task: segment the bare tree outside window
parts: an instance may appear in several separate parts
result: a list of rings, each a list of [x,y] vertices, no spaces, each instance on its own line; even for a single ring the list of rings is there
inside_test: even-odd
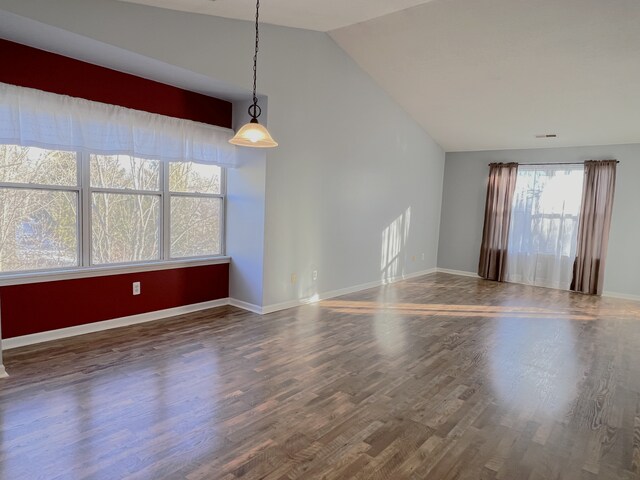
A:
[[[171,219],[170,234],[171,244],[171,254],[172,258],[190,257],[220,254],[222,250],[221,239],[221,229],[223,203],[220,195],[222,191],[222,171],[220,167],[186,162],[170,163]]]
[[[90,155],[92,248],[91,259],[93,265],[160,260],[160,206],[161,202],[160,175],[160,161],[141,159],[123,155],[108,156],[98,155]]]
[[[92,193],[92,264],[97,265],[104,264],[148,261],[160,259],[160,196],[105,193]]]
[[[223,254],[224,170],[216,166],[182,162],[164,163],[158,160],[137,158],[127,155],[100,155],[58,151],[11,145],[0,145],[0,273],[85,266],[155,261],[164,259],[209,256]],[[82,242],[82,224],[89,226],[88,245]],[[166,233],[161,226],[168,225]]]
[[[0,272],[21,271],[78,266],[78,219],[77,156],[75,152],[50,151],[32,147],[23,147],[12,145],[0,145]]]

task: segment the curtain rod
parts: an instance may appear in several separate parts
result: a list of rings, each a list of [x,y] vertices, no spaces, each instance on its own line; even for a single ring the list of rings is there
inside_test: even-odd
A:
[[[583,165],[587,162],[548,162],[546,163],[520,163],[519,165],[527,166],[528,165],[536,166],[549,165]],[[616,164],[618,164],[621,162],[616,160]],[[492,162],[495,163],[499,163],[497,162]],[[508,162],[506,163],[510,163],[512,162]],[[489,166],[491,165],[490,163]]]

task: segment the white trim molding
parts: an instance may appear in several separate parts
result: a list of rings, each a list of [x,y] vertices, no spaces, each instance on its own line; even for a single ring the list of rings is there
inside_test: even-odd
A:
[[[310,297],[264,306],[260,306],[232,298],[227,298],[124,317],[28,335],[2,340],[2,349],[9,349],[80,335],[116,328],[164,319],[207,309],[228,305],[261,315],[267,314],[288,309],[374,288],[439,272],[479,278],[475,273],[436,268],[410,273],[344,288],[316,294]],[[225,263],[229,261],[229,257],[219,257],[216,262],[204,261],[188,264],[191,265]],[[188,265],[182,265],[174,267],[166,267],[167,264],[161,264],[166,268],[181,268]],[[0,378],[4,369],[0,367]],[[115,274],[111,272],[105,274]]]
[[[1,363],[0,366],[0,378],[5,378],[9,376],[5,369],[5,368]]]
[[[482,278],[476,273],[472,272],[455,270],[442,268],[439,267],[435,270],[439,273],[443,273],[461,276],[476,278]]]
[[[263,313],[263,309],[261,306],[253,304],[232,298],[229,298],[228,305],[236,307],[254,313],[262,315]]]
[[[230,304],[228,298],[221,299],[188,305],[140,314],[65,328],[11,338],[2,340],[2,349],[4,350],[80,335],[102,331],[110,329],[165,319],[176,316]]]
[[[102,266],[98,267],[80,267],[69,269],[37,272],[15,273],[0,275],[0,287],[5,286],[57,281],[83,278],[118,275],[125,274],[143,272],[176,269],[230,263],[232,257],[224,256],[215,256],[217,257],[150,262],[134,264]]]
[[[603,297],[621,299],[635,301],[640,301],[640,295],[628,294],[608,291],[604,291],[602,295]],[[482,278],[475,273],[471,272],[462,271],[446,269],[442,268],[437,268],[437,272],[467,277],[478,278]],[[550,287],[540,287],[543,288],[552,288]]]
[[[264,315],[345,295],[435,273],[445,273],[467,277],[480,278],[476,273],[438,268],[430,269],[344,288],[317,294],[310,297],[266,306],[260,306],[232,298],[227,298],[150,312],[50,331],[38,333],[1,340],[2,349],[9,349],[91,333],[164,319],[208,309],[228,305],[261,315]],[[636,301],[640,301],[640,296],[610,292],[605,292],[602,296]],[[9,376],[0,362],[0,378]]]
[[[262,307],[260,314],[266,314],[317,302],[381,286],[435,273],[438,269],[432,268],[427,270],[406,274],[371,282],[317,294],[310,297],[270,305]]]
[[[639,295],[635,295],[622,293],[605,291],[602,295],[604,297],[620,299],[635,301],[640,301],[640,297]]]

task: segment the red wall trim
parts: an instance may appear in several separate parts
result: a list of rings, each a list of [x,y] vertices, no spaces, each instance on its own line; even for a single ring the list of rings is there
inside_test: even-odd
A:
[[[51,92],[168,116],[201,122],[232,129],[232,103],[147,79],[12,42],[0,39],[0,54],[5,66],[0,69],[0,82]]]
[[[0,292],[2,327],[2,338],[9,338],[90,323],[203,302],[224,298],[228,297],[229,264],[212,265],[77,279],[1,287]],[[132,282],[141,281],[141,295],[132,296]]]

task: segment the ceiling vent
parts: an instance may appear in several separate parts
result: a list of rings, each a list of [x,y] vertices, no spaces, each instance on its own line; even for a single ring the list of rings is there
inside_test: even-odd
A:
[[[557,134],[538,134],[540,135],[536,135],[535,138],[557,138]]]

